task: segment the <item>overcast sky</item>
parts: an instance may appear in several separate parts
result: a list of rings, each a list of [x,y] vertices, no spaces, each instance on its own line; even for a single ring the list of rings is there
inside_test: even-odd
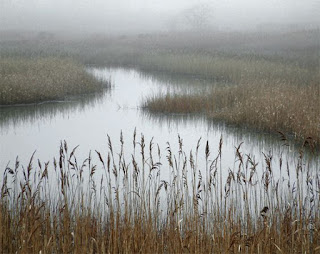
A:
[[[19,29],[50,30],[61,30],[74,29],[80,31],[90,29],[96,31],[124,31],[133,29],[144,30],[160,29],[165,30],[178,21],[186,10],[203,3],[210,7],[212,21],[216,28],[243,29],[255,28],[258,24],[267,23],[271,23],[275,24],[280,23],[289,24],[298,23],[302,24],[311,23],[320,25],[320,0],[214,0],[210,1],[188,0],[0,0],[0,29]]]

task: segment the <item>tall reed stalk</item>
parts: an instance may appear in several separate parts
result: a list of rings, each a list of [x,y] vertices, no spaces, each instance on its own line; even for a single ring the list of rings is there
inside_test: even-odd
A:
[[[302,148],[294,166],[288,164],[281,155],[279,161],[274,161],[272,153],[264,154],[264,161],[257,161],[250,154],[243,154],[241,144],[235,148],[235,160],[233,168],[224,168],[222,151],[223,141],[221,137],[216,154],[212,151],[210,143],[199,140],[195,150],[188,152],[184,151],[182,138],[178,136],[178,150],[173,150],[169,142],[164,152],[151,140],[147,141],[142,134],[138,140],[135,130],[133,137],[132,153],[127,154],[125,141],[121,132],[119,150],[115,149],[110,137],[108,137],[108,150],[101,153],[97,151],[90,153],[82,163],[76,157],[77,147],[70,150],[66,142],[61,143],[58,157],[51,162],[44,163],[32,156],[27,167],[20,166],[18,158],[13,166],[7,166],[2,175],[2,184],[0,200],[0,253],[130,253],[134,252],[151,253],[181,253],[185,252],[198,253],[315,253],[320,251],[320,173],[313,170]],[[199,160],[204,160],[203,169]],[[306,140],[305,147],[310,143]]]

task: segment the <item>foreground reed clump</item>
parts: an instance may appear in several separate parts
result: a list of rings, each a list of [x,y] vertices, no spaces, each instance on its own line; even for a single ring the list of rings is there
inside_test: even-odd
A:
[[[19,253],[178,253],[293,253],[316,252],[320,250],[320,174],[312,170],[302,150],[296,160],[296,166],[291,168],[281,157],[280,162],[274,162],[271,154],[264,154],[264,161],[258,162],[251,156],[242,154],[240,144],[235,150],[235,162],[233,170],[222,167],[222,138],[217,153],[213,155],[208,141],[202,148],[200,139],[194,151],[187,153],[183,150],[183,142],[179,136],[177,152],[168,143],[165,153],[151,141],[146,143],[143,134],[138,141],[134,131],[131,154],[126,154],[122,134],[120,138],[119,151],[115,149],[109,137],[107,153],[96,152],[80,163],[75,156],[77,147],[70,151],[66,143],[61,143],[59,157],[51,163],[34,162],[34,154],[26,168],[20,166],[18,159],[13,167],[7,167],[3,173],[0,203],[0,252]],[[199,158],[203,158],[204,164],[200,166]]]
[[[68,58],[48,57],[30,58],[10,57],[0,58],[0,105],[23,104],[41,102],[51,100],[63,99],[68,96],[91,93],[101,91],[104,87],[110,85],[97,80],[85,70],[85,66]]]

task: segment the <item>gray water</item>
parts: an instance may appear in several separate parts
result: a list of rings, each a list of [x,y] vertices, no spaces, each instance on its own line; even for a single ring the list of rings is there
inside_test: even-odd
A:
[[[141,108],[144,98],[161,93],[174,92],[178,93],[182,92],[207,89],[213,81],[210,82],[192,77],[170,77],[163,74],[157,74],[147,75],[139,71],[127,69],[91,68],[87,70],[99,79],[111,79],[113,86],[111,90],[103,93],[88,95],[63,101],[16,107],[0,107],[0,166],[2,173],[8,163],[13,166],[18,155],[21,165],[27,165],[32,153],[36,151],[35,158],[44,162],[51,161],[58,156],[60,142],[66,140],[70,148],[80,145],[77,151],[77,157],[80,161],[85,159],[91,151],[98,150],[103,154],[108,150],[107,135],[111,137],[116,151],[120,146],[119,138],[121,130],[124,138],[126,154],[132,153],[132,138],[135,128],[139,139],[141,132],[147,142],[154,138],[153,142],[159,145],[164,153],[167,146],[166,142],[170,142],[173,152],[178,152],[178,134],[183,139],[184,151],[195,150],[198,141],[201,137],[200,153],[204,154],[205,144],[208,139],[212,155],[217,154],[220,137],[223,141],[222,153],[223,157],[222,167],[227,170],[235,168],[235,147],[242,143],[241,150],[243,154],[249,154],[255,157],[262,167],[264,160],[263,153],[273,153],[273,161],[278,161],[280,152],[294,169],[298,152],[294,146],[284,147],[279,137],[266,133],[243,129],[222,124],[198,115],[181,115],[151,114]],[[317,168],[319,163],[318,159],[312,158],[312,167]]]

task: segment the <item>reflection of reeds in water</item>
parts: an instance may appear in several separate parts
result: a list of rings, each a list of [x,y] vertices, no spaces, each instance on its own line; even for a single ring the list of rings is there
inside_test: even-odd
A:
[[[156,70],[150,71],[139,70],[140,77],[143,79],[150,80],[170,88],[175,88],[176,90],[180,90],[189,91],[187,90],[197,91],[197,89],[201,91],[206,91],[211,90],[213,86],[224,86],[229,85],[225,82],[219,82],[213,77],[209,79],[201,76],[194,76],[186,74],[177,74],[166,72],[161,72]]]
[[[12,126],[18,125],[22,123],[31,123],[37,120],[41,119],[43,120],[48,119],[52,119],[57,116],[57,115],[86,110],[88,107],[92,107],[98,103],[100,103],[110,92],[109,88],[102,91],[103,92],[73,97],[62,101],[48,102],[40,104],[36,104],[21,106],[0,107],[0,128],[8,129]]]
[[[241,143],[235,150],[235,169],[225,169],[222,165],[222,139],[215,155],[207,141],[203,153],[200,141],[194,150],[189,153],[183,151],[183,142],[179,136],[178,151],[174,151],[168,142],[166,151],[162,151],[151,141],[147,142],[142,135],[139,141],[135,132],[133,138],[131,155],[125,154],[123,135],[120,136],[120,149],[116,151],[109,137],[107,153],[92,153],[82,164],[75,158],[75,150],[70,150],[65,142],[61,144],[59,157],[52,163],[35,162],[32,157],[26,168],[21,168],[18,161],[12,168],[7,168],[3,175],[0,204],[0,252],[39,253],[59,253],[74,252],[117,253],[121,252],[176,253],[188,252],[207,253],[239,252],[262,253],[290,253],[315,252],[320,249],[320,199],[318,193],[320,189],[320,173],[312,171],[303,155],[303,149],[297,159],[295,168],[288,168],[285,161],[274,162],[272,154],[264,154],[264,161],[257,161],[249,155],[244,155],[241,150]],[[198,160],[201,156],[206,160],[205,169],[199,168]],[[282,172],[278,180],[275,176],[275,171]],[[227,177],[222,177],[223,171],[227,171]],[[263,211],[266,205],[269,211]]]
[[[220,136],[221,134],[225,137],[232,140],[232,143],[239,143],[245,140],[250,142],[250,147],[252,151],[262,151],[267,149],[265,148],[271,148],[275,153],[280,154],[284,144],[292,154],[298,155],[302,142],[298,142],[293,136],[286,136],[285,144],[282,140],[283,136],[273,133],[267,132],[263,132],[257,129],[247,128],[239,128],[236,126],[220,121],[213,121],[207,118],[205,114],[181,114],[149,112],[148,110],[141,110],[141,117],[152,124],[151,125],[165,130],[174,128],[178,129],[179,127],[195,129],[199,128],[204,128],[208,132]],[[306,156],[314,157],[310,148],[306,147]],[[319,147],[314,148],[319,150]]]
[[[203,114],[198,114],[172,113],[166,114],[168,113],[159,113],[155,112],[155,113],[147,111],[148,110],[141,110],[141,117],[151,122],[151,124],[159,127],[174,126],[187,126],[188,124],[196,126],[209,125],[209,123],[207,120],[206,116]]]

